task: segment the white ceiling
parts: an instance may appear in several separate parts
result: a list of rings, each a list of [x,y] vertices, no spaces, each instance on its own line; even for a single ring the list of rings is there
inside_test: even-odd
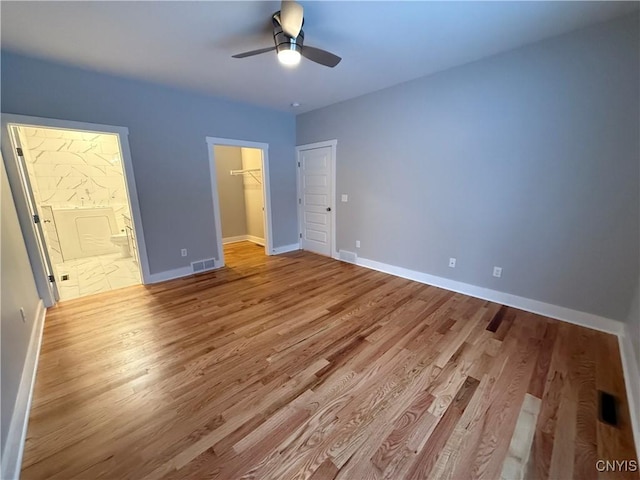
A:
[[[294,113],[307,111],[380,89],[638,10],[638,2],[564,2],[552,1],[530,2],[429,2],[401,1],[385,2],[302,1],[305,11],[305,44],[329,50],[344,58],[334,70],[305,60],[295,69],[280,66],[274,53],[243,59],[231,59],[232,54],[272,45],[269,16],[280,8],[278,1],[186,2],[98,2],[1,2],[1,45],[3,49],[74,65],[89,69],[191,89],[277,109],[295,111],[289,106],[294,101],[302,104]]]

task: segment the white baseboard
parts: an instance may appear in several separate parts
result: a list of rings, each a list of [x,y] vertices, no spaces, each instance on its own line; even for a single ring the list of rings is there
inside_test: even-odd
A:
[[[640,456],[640,371],[635,353],[631,341],[631,334],[625,324],[623,333],[619,337],[619,343],[622,363],[630,413],[633,432],[636,450],[636,454]]]
[[[246,240],[264,247],[265,243],[265,239],[250,235],[246,235]]]
[[[149,283],[157,283],[165,281],[188,276],[193,275],[193,271],[191,266],[186,266],[175,269],[162,272],[155,273],[149,275]]]
[[[237,243],[239,242],[246,241],[247,239],[247,235],[238,235],[240,236],[235,236],[223,238],[222,241],[223,244]]]
[[[189,266],[181,267],[176,269],[155,273],[150,275],[148,283],[152,284],[189,276],[194,275],[193,267]],[[213,269],[206,270],[197,273],[203,273],[214,270],[220,268],[224,266],[219,259],[214,259],[214,263],[215,265]]]
[[[619,339],[620,351],[635,444],[637,453],[640,454],[640,373],[628,330],[625,323],[604,317],[526,298],[420,272],[363,258],[357,258],[356,264],[368,268],[411,280],[516,308],[597,330],[616,335]]]
[[[223,239],[222,243],[227,244],[236,243],[244,241],[249,241],[257,244],[263,246],[265,245],[265,239],[259,237],[251,235],[238,235],[240,236],[227,237]]]
[[[16,401],[11,419],[2,457],[2,468],[0,478],[7,480],[19,479],[27,431],[29,416],[36,376],[45,320],[46,309],[42,300],[39,300],[24,367],[22,373]]]
[[[553,318],[612,334],[619,335],[623,332],[625,323],[604,317],[510,294],[436,276],[363,258],[357,258],[356,264],[368,268],[456,292]]]
[[[298,242],[293,244],[273,248],[272,253],[274,255],[276,255],[290,252],[300,250],[300,246]]]

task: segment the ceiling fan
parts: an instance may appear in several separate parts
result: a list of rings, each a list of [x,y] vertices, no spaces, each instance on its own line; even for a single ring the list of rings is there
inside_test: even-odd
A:
[[[276,50],[279,60],[283,65],[293,66],[298,64],[302,56],[316,63],[333,68],[341,61],[341,57],[324,50],[310,46],[304,45],[304,33],[302,29],[304,23],[303,6],[293,0],[283,0],[281,4],[281,10],[272,14],[274,46],[250,51],[234,55],[233,58],[244,58]]]

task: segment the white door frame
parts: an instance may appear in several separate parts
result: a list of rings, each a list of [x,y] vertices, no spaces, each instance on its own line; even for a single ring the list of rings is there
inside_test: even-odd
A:
[[[1,118],[2,136],[6,140],[10,139],[9,125],[14,125],[104,133],[110,133],[118,135],[123,161],[124,174],[135,233],[138,254],[143,284],[151,283],[150,278],[149,266],[133,167],[128,138],[129,133],[128,128],[124,127],[30,116],[3,113]],[[28,213],[26,193],[21,183],[18,170],[18,159],[16,153],[12,149],[10,141],[5,141],[2,145],[3,156],[8,159],[13,158],[13,162],[7,160],[6,165],[11,188],[21,193],[16,196],[22,200],[15,202],[22,228],[34,271],[34,276],[38,277],[44,274],[45,268],[34,247],[36,240],[32,229],[24,227],[32,222]],[[46,306],[50,306],[56,303],[54,299],[42,298]],[[47,305],[47,300],[51,302],[51,305]]]
[[[225,265],[223,243],[223,235],[222,231],[217,179],[214,149],[215,145],[222,146],[229,146],[259,149],[262,153],[262,168],[264,217],[265,246],[265,255],[271,255],[276,253],[273,248],[271,205],[270,183],[269,170],[269,144],[265,143],[216,137],[206,137],[209,159],[209,166],[211,181],[213,206],[214,210],[217,248],[219,255],[217,266],[222,267]]]
[[[336,161],[337,139],[333,139],[314,143],[296,146],[297,176],[296,174],[297,190],[297,199],[298,203],[297,207],[298,225],[300,248],[302,248],[302,219],[301,184],[301,169],[300,167],[301,151],[325,147],[331,147],[331,160],[330,158],[331,172],[330,205],[331,209],[330,213],[331,243],[331,257],[338,260],[338,254],[336,244]]]
[[[16,152],[17,168],[25,196],[25,204],[27,208],[29,217],[34,220],[29,222],[32,230],[33,238],[37,241],[38,258],[44,269],[44,275],[41,276],[42,281],[36,285],[39,289],[40,286],[48,288],[45,295],[41,295],[42,299],[46,298],[48,302],[57,303],[60,298],[56,282],[51,282],[50,279],[55,277],[55,271],[51,261],[44,231],[44,225],[40,222],[35,223],[35,218],[40,215],[34,195],[32,181],[36,180],[30,178],[24,153],[26,146],[22,143],[22,139],[19,134],[19,127],[14,125],[9,125],[9,129],[10,139],[7,141]],[[22,150],[22,155],[17,155],[17,149]]]

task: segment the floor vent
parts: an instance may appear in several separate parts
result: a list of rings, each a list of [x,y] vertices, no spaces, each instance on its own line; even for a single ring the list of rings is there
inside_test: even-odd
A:
[[[343,250],[339,250],[339,259],[346,262],[355,264],[357,261],[357,257],[356,253]]]
[[[198,273],[214,269],[215,267],[215,259],[207,259],[191,263],[193,273]]]
[[[614,426],[618,426],[617,401],[616,397],[608,393],[599,390],[599,406],[600,420],[605,423]]]

